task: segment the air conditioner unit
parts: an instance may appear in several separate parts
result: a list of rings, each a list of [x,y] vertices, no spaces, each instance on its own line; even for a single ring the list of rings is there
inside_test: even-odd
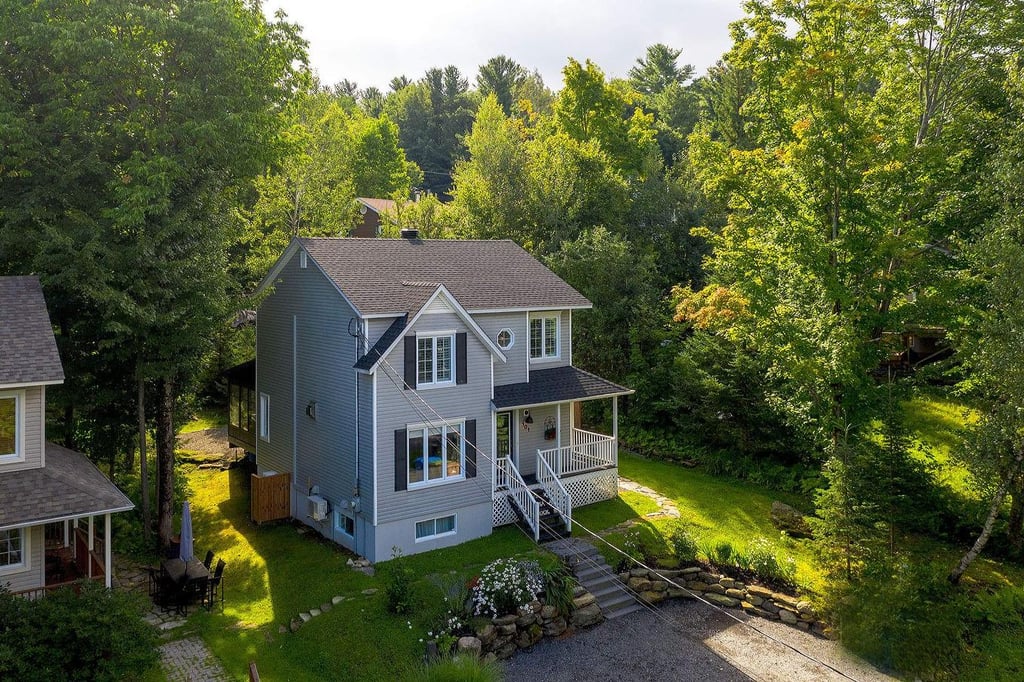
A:
[[[319,495],[311,495],[307,498],[310,505],[310,516],[316,521],[322,521],[328,518],[328,501]]]

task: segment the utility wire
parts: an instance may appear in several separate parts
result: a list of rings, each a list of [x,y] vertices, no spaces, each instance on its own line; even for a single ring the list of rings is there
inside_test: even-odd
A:
[[[845,679],[858,681],[830,664],[803,651],[791,644],[765,631],[706,599],[700,594],[677,582],[639,560],[635,559],[600,535],[573,519],[573,525],[580,528],[596,540],[606,545],[614,551],[676,588],[684,591],[696,600],[779,645],[814,663],[822,666]],[[430,405],[417,390],[406,382],[403,375],[386,360],[382,353],[378,362],[387,369],[384,373],[395,386],[424,422],[439,421],[450,429],[453,425]],[[641,599],[638,595],[634,595],[635,601],[674,628],[678,625],[657,608]],[[467,444],[494,467],[497,462],[474,443],[469,443],[463,436],[462,443]],[[413,403],[408,393],[417,397],[421,402],[434,416],[433,420],[429,419],[421,409]],[[531,488],[527,490],[541,505],[549,503]],[[369,346],[369,340],[361,330],[360,334]],[[493,493],[482,487],[482,481],[476,481],[483,491]],[[519,528],[531,540],[525,529]],[[545,527],[550,531],[552,530],[550,526]]]

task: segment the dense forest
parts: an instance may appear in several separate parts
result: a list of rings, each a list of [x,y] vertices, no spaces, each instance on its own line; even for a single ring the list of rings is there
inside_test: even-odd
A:
[[[959,582],[981,551],[1014,563],[1024,558],[1024,96],[1024,8],[998,0],[750,0],[732,31],[733,47],[703,75],[685,63],[685,46],[651,45],[623,79],[607,78],[597,63],[570,58],[557,85],[507,55],[494,56],[471,75],[443,64],[392,79],[388,92],[346,81],[323,84],[309,67],[301,28],[245,0],[191,0],[174,5],[137,0],[1,3],[0,29],[0,274],[38,274],[43,282],[68,381],[51,395],[51,437],[91,454],[116,476],[141,476],[141,512],[165,543],[172,532],[175,427],[199,405],[221,402],[220,371],[253,355],[252,332],[232,325],[238,311],[255,307],[254,288],[292,236],[344,236],[355,222],[357,195],[398,199],[384,236],[414,226],[427,238],[513,239],[595,303],[574,322],[576,364],[637,389],[623,417],[622,444],[651,457],[698,462],[708,470],[797,495],[815,515],[815,540],[841,615],[853,630],[866,619],[892,619],[877,628],[922,648],[903,657],[863,647],[909,673],[936,676],[970,641],[962,613],[976,613],[986,592]],[[917,446],[903,406],[921,390],[971,407],[950,456],[968,472],[959,495],[941,486]],[[903,341],[912,329],[940,330],[952,352],[927,365],[911,366]],[[911,592],[905,612],[866,614],[849,595],[878,594],[894,583]],[[920,536],[954,546],[963,560],[942,564],[913,552]],[[1000,595],[1000,619],[1024,624],[1024,591]],[[917,622],[914,606],[956,613],[948,630]],[[148,472],[145,431],[155,431],[156,472]],[[155,501],[148,500],[149,475],[157,480]]]

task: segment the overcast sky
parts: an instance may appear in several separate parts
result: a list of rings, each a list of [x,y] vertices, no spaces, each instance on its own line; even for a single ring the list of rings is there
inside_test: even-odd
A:
[[[303,35],[309,42],[310,62],[326,85],[348,78],[362,87],[373,85],[386,92],[389,79],[400,74],[417,80],[429,67],[455,64],[472,83],[479,65],[491,57],[503,53],[531,70],[538,69],[549,87],[556,90],[561,87],[561,70],[570,56],[581,60],[589,58],[600,66],[609,77],[624,77],[635,60],[643,55],[647,46],[659,42],[684,50],[679,61],[695,65],[699,76],[729,48],[728,24],[741,16],[740,0],[515,0],[498,3],[491,0],[435,0],[431,2],[412,2],[408,0],[265,0],[264,10],[270,16],[279,8],[303,28]]]

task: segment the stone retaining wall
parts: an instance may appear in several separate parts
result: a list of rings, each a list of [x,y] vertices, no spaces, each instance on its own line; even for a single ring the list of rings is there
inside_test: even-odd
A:
[[[684,569],[652,571],[640,568],[619,574],[619,579],[643,600],[653,605],[670,598],[693,598],[694,594],[717,606],[742,609],[748,613],[771,620],[778,620],[789,625],[827,637],[832,635],[827,623],[818,619],[811,605],[808,601],[758,585],[747,585],[727,576],[711,573],[701,567],[689,567]]]
[[[594,596],[581,588],[577,588],[573,611],[568,618],[556,607],[536,600],[516,613],[498,617],[476,628],[476,636],[460,637],[457,647],[459,652],[482,656],[485,660],[506,659],[518,650],[530,647],[547,637],[559,637],[578,629],[593,626],[603,621],[604,617]]]

